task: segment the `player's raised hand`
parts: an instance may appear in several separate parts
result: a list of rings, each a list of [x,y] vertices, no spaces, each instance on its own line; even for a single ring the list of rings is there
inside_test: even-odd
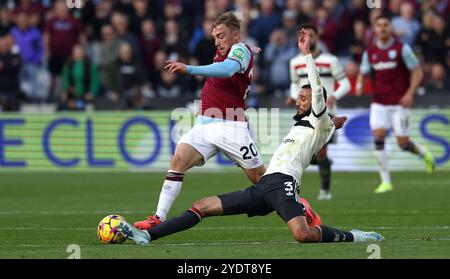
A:
[[[253,55],[257,55],[261,53],[262,49],[258,47],[253,47],[251,48],[252,52]]]
[[[186,74],[187,72],[187,66],[186,64],[175,61],[165,61],[166,64],[164,68],[166,70],[171,74],[177,73]]]
[[[345,116],[340,117],[336,116],[335,115],[332,119],[332,121],[334,125],[337,128],[335,129],[339,129],[342,128],[347,119],[347,117]]]
[[[303,28],[300,31],[298,39],[298,46],[300,50],[303,55],[306,55],[310,53],[310,48],[309,50],[310,44],[310,35],[308,30]]]

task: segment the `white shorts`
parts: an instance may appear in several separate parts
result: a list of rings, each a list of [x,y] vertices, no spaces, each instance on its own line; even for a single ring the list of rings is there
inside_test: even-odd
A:
[[[214,156],[220,151],[230,159],[244,169],[252,169],[262,166],[264,163],[249,130],[247,122],[233,121],[220,119],[216,119],[200,115],[197,118],[194,127],[181,137],[178,143],[185,143],[190,145],[196,149],[203,157],[205,162],[209,159]]]
[[[389,130],[387,129],[393,128],[394,135],[400,137],[409,136],[410,132],[410,118],[411,112],[409,108],[405,108],[400,105],[385,105],[374,103],[372,103],[370,109],[370,124],[371,130],[382,129]]]

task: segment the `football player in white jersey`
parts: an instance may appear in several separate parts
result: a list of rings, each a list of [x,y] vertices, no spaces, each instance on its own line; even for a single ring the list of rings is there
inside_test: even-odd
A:
[[[315,25],[309,24],[305,24],[300,27],[308,30],[311,36],[310,41],[311,44],[310,49],[320,76],[323,86],[329,94],[327,100],[327,105],[329,112],[333,116],[336,112],[336,104],[338,100],[347,94],[351,88],[350,83],[343,70],[337,57],[329,53],[325,53],[320,50],[318,46],[318,31]],[[301,53],[290,60],[291,94],[286,101],[287,105],[295,104],[299,92],[302,85],[308,83],[307,71],[305,57]],[[325,145],[317,155],[313,163],[318,165],[321,181],[321,189],[318,198],[320,200],[330,200],[332,197],[330,189],[331,171],[331,161],[328,157],[327,152],[327,145]],[[328,143],[336,143],[336,134],[334,134]],[[335,91],[336,82],[339,85]]]
[[[381,235],[375,232],[364,232],[359,230],[345,231],[324,225],[319,222],[310,222],[305,216],[313,210],[307,205],[301,202],[298,197],[299,187],[304,169],[308,166],[315,155],[328,141],[335,130],[341,128],[347,117],[331,117],[327,114],[326,99],[326,91],[323,87],[312,56],[309,49],[309,32],[303,28],[299,34],[299,48],[305,56],[308,78],[311,85],[302,87],[296,105],[297,113],[294,119],[298,121],[276,150],[264,175],[259,182],[247,189],[217,196],[204,198],[195,202],[191,208],[181,215],[170,219],[148,230],[139,230],[124,220],[119,223],[118,231],[128,238],[141,245],[147,245],[151,242],[162,237],[191,228],[200,222],[203,218],[218,215],[225,215],[246,214],[250,216],[263,216],[275,211],[285,221],[295,240],[299,242],[355,242],[380,241],[384,239]]]

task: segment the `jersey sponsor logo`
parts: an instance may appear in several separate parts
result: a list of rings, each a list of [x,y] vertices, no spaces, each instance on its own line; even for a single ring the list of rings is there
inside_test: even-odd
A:
[[[292,139],[284,139],[282,142],[285,144],[289,143],[293,143],[296,141]]]
[[[232,57],[238,59],[239,61],[243,61],[244,59],[244,55],[245,57],[243,50],[238,48],[236,49],[232,52]]]
[[[380,62],[373,64],[373,68],[377,71],[384,70],[393,69],[397,67],[397,62],[395,61],[392,61],[388,62]]]
[[[388,51],[388,57],[393,60],[394,59],[397,57],[397,51],[394,49],[392,49]]]

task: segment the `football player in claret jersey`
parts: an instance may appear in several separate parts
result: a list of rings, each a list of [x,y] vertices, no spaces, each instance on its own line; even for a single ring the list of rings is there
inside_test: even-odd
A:
[[[323,87],[312,56],[309,50],[309,35],[307,30],[301,29],[298,45],[305,57],[308,76],[310,85],[305,85],[300,91],[299,97],[296,103],[297,113],[294,118],[297,122],[282,142],[273,155],[267,170],[259,182],[246,189],[222,195],[204,198],[195,202],[191,208],[184,213],[148,230],[139,230],[135,228],[125,220],[120,221],[118,228],[119,232],[139,245],[147,245],[152,241],[168,235],[188,229],[199,223],[203,218],[218,215],[227,215],[246,214],[250,217],[255,216],[263,216],[275,211],[286,223],[295,240],[299,242],[355,242],[380,241],[384,239],[378,232],[366,232],[355,229],[349,232],[321,224],[312,210],[307,203],[302,203],[298,197],[300,183],[303,172],[310,163],[313,157],[329,139],[335,130],[341,128],[347,117],[336,117],[332,118],[327,114],[326,101],[326,91]],[[310,223],[305,215],[313,216]]]
[[[257,183],[265,171],[263,160],[250,133],[245,113],[245,99],[249,89],[253,71],[253,49],[240,41],[240,21],[233,12],[226,12],[219,17],[212,27],[212,34],[217,48],[213,63],[205,66],[193,66],[174,61],[168,61],[165,69],[172,74],[176,73],[207,76],[206,81],[201,93],[201,103],[194,127],[179,140],[170,163],[170,167],[162,187],[157,208],[156,214],[134,224],[137,228],[145,230],[157,225],[164,221],[174,201],[181,190],[184,174],[189,169],[197,165],[201,165],[220,151],[239,165],[253,183]]]
[[[357,81],[357,94],[361,96],[362,90],[363,75],[367,75],[373,72],[373,96],[370,111],[370,126],[373,134],[375,145],[375,152],[380,169],[380,175],[382,182],[375,191],[375,193],[382,193],[393,190],[388,167],[388,160],[385,148],[385,140],[388,129],[392,128],[397,140],[398,146],[403,150],[417,155],[424,160],[426,170],[430,173],[434,171],[435,163],[433,156],[426,148],[412,141],[409,136],[411,108],[413,104],[415,93],[422,80],[423,73],[420,65],[410,46],[402,43],[392,36],[392,29],[390,18],[385,15],[379,15],[375,20],[375,41],[364,51]]]
[[[317,27],[311,24],[304,24],[299,27],[309,30],[311,38],[311,53],[313,57],[324,87],[328,93],[327,103],[328,111],[331,115],[336,114],[337,106],[337,101],[349,92],[351,88],[350,83],[343,70],[337,57],[329,53],[325,53],[320,50],[318,44],[319,37]],[[301,86],[308,82],[306,63],[304,55],[300,53],[290,61],[291,93],[286,102],[287,105],[294,104]],[[317,155],[313,163],[318,165],[321,182],[321,189],[318,198],[320,200],[330,200],[332,197],[330,188],[331,180],[331,161],[328,156],[327,151],[327,145],[325,145]],[[337,139],[337,133],[335,133],[328,143],[336,143]],[[337,82],[338,87],[335,86]]]

